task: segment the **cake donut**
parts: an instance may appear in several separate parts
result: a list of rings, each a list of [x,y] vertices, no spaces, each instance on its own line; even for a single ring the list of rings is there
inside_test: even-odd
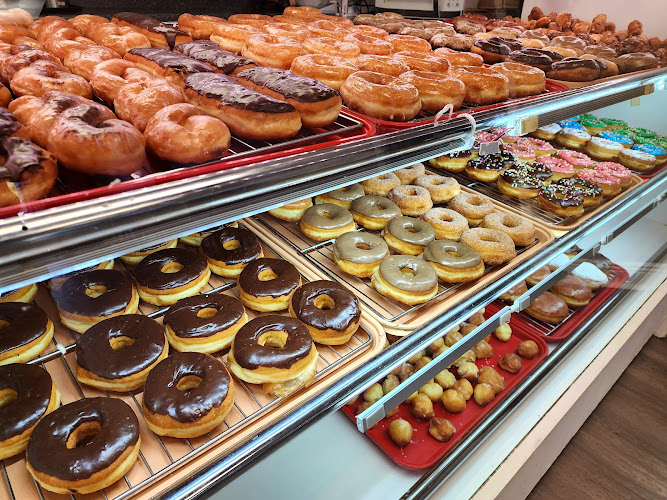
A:
[[[263,384],[264,392],[279,397],[285,397],[303,387],[307,387],[313,382],[317,368],[318,352],[307,327],[296,318],[274,315],[267,315],[254,319],[245,325],[237,334],[228,355],[229,369],[241,380],[255,384]]]
[[[562,322],[569,316],[570,312],[568,307],[564,300],[551,292],[544,292],[526,307],[525,312],[534,318],[550,324],[557,324]]]
[[[386,197],[393,188],[402,184],[400,180],[396,174],[392,172],[387,173],[367,179],[361,182],[364,192],[368,195],[381,196]]]
[[[280,207],[275,208],[268,211],[269,214],[281,220],[292,222],[298,222],[302,217],[307,209],[313,206],[312,199],[307,197],[306,199],[294,201]]]
[[[418,216],[424,213],[433,207],[433,203],[428,190],[424,187],[413,185],[402,185],[392,188],[387,197],[396,204],[403,214],[410,216]]]
[[[102,321],[93,326],[76,343],[76,377],[79,382],[104,390],[119,391],[130,391],[143,386],[148,374],[168,353],[168,346],[163,327],[153,319],[140,314],[133,314],[113,317]]]
[[[483,228],[499,230],[507,234],[512,240],[516,246],[526,246],[535,242],[535,228],[532,222],[524,217],[509,213],[505,213],[495,212],[484,217],[480,225]]]
[[[222,423],[233,406],[235,389],[233,380],[224,364],[209,354],[197,352],[177,352],[160,362],[148,375],[143,395],[142,413],[150,429],[158,435],[185,438],[197,437],[207,433]]]
[[[356,225],[350,212],[339,205],[325,203],[315,205],[307,209],[300,221],[300,228],[305,236],[316,241],[325,241],[336,238],[342,234],[356,229]]]
[[[363,196],[353,200],[350,210],[354,220],[358,225],[370,230],[379,230],[383,229],[391,219],[402,215],[399,207],[393,202],[387,198],[380,196]]]
[[[342,187],[332,191],[315,196],[315,204],[321,204],[328,203],[338,205],[350,211],[350,209],[354,200],[365,195],[363,188],[360,184],[350,184],[352,185]]]
[[[135,314],[138,309],[139,297],[129,277],[123,272],[112,269],[96,269],[71,276],[59,289],[55,297],[60,319],[63,325],[79,333],[83,333],[93,325],[107,318],[125,314]]]
[[[148,303],[156,305],[170,305],[182,298],[197,294],[208,282],[211,272],[205,257],[199,253],[187,248],[173,248],[158,251],[146,257],[137,266],[133,272],[140,298]]]
[[[246,265],[254,259],[263,257],[263,251],[258,239],[251,231],[243,228],[224,227],[207,236],[201,241],[200,250],[205,257],[212,272],[220,276],[236,278]]]
[[[149,246],[128,254],[126,254],[120,257],[121,261],[127,264],[131,265],[135,265],[142,261],[145,257],[160,250],[165,249],[177,247],[178,239],[174,239],[169,241]]]
[[[432,200],[435,204],[445,203],[451,200],[461,192],[459,183],[454,178],[437,175],[423,175],[418,177],[414,181],[414,185],[425,188],[429,193]]]
[[[468,221],[464,216],[453,210],[445,208],[433,208],[422,215],[420,218],[430,225],[434,230],[436,239],[459,240],[462,233],[469,228]]]
[[[372,286],[381,294],[389,298],[408,305],[416,305],[426,302],[435,296],[438,290],[437,276],[433,267],[422,259],[408,255],[391,255],[383,260],[377,272],[372,275],[371,282]]]
[[[408,255],[418,255],[422,254],[426,246],[435,239],[435,233],[433,228],[427,223],[422,220],[404,216],[392,218],[383,230],[382,234],[389,248],[401,254]]]
[[[63,406],[48,414],[38,422],[28,442],[26,461],[28,471],[43,488],[61,494],[86,494],[101,490],[119,480],[134,464],[137,459],[141,441],[137,417],[130,406],[120,399],[104,397],[82,399]],[[85,440],[85,447],[76,445]]]
[[[448,205],[449,208],[457,212],[465,217],[471,226],[475,226],[479,225],[484,217],[489,214],[494,212],[495,208],[493,204],[487,197],[480,195],[462,192],[451,200]]]
[[[592,297],[592,291],[583,280],[571,275],[567,275],[553,286],[549,291],[564,300],[569,307],[577,308],[582,307],[588,304]]]
[[[480,277],[484,274],[485,266],[480,256],[476,251],[464,244],[458,242],[446,240],[436,240],[428,244],[422,256],[425,261],[432,265],[438,277],[444,281],[450,283],[458,283],[471,281]]]
[[[425,166],[421,163],[415,163],[415,164],[396,170],[393,172],[399,179],[403,185],[408,185],[413,183],[415,179],[421,176],[425,175]]]
[[[15,398],[0,407],[0,420],[3,424],[0,428],[0,461],[23,452],[26,448],[29,438],[39,420],[59,406],[60,402],[60,394],[49,373],[44,369],[38,366],[18,363],[14,363],[0,367],[0,394],[14,394]]]
[[[346,233],[337,238],[333,246],[332,251],[335,263],[346,273],[362,278],[369,277],[378,269],[383,259],[389,255],[389,251],[388,246],[382,238],[371,233],[360,231]]]
[[[239,276],[238,281],[239,295],[244,305],[256,311],[280,311],[288,308],[290,298],[295,289],[301,285],[301,277],[295,266],[286,260],[274,258],[262,258],[256,259],[246,266]]]
[[[483,228],[472,228],[462,234],[461,238],[461,242],[479,253],[482,259],[486,265],[493,265],[502,264],[511,260],[516,256],[516,252],[514,243],[509,235],[499,230]]]
[[[289,309],[290,315],[304,324],[308,329],[314,341],[321,344],[332,345],[339,345],[347,343],[359,327],[361,315],[360,305],[356,296],[341,284],[332,281],[320,280],[306,283],[297,289],[292,296]]]
[[[18,289],[0,293],[0,303],[13,302],[19,302],[28,303],[32,302],[34,298],[38,291],[38,287],[37,284],[31,284],[24,287],[18,288]]]

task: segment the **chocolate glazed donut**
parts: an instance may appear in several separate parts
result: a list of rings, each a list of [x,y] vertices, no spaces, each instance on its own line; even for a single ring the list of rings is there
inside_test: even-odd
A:
[[[5,325],[0,330],[0,365],[27,361],[36,357],[47,347],[53,336],[54,327],[52,323],[44,312],[37,306],[31,303],[11,302],[0,303],[0,325]]]
[[[214,232],[202,240],[200,250],[208,260],[211,270],[216,274],[227,277],[237,277],[248,263],[255,259],[263,256],[262,248],[256,236],[247,229],[230,227],[226,227]]]
[[[291,295],[301,282],[300,274],[292,264],[285,260],[272,258],[260,258],[250,263],[241,273],[238,280],[241,301],[247,306],[258,311],[275,311],[287,309]]]
[[[63,494],[80,493],[84,494],[100,490],[116,481],[132,467],[138,455],[140,443],[139,424],[136,415],[126,403],[119,399],[102,397],[82,399],[61,407],[46,416],[37,424],[28,443],[26,458],[28,470],[38,483],[47,490]],[[86,446],[76,446],[84,441]]]

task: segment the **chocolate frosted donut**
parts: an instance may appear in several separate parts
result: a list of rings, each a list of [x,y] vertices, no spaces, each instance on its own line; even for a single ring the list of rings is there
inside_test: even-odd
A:
[[[313,205],[305,211],[300,221],[300,227],[303,233],[308,237],[316,241],[324,241],[335,238],[346,232],[355,230],[356,226],[351,213],[346,209],[339,205],[327,203]]]
[[[290,303],[290,314],[306,325],[314,341],[322,344],[333,345],[345,344],[358,329],[361,313],[359,302],[356,296],[341,284],[325,280],[320,280],[307,283],[298,288],[292,296]]]
[[[409,305],[416,305],[430,300],[437,293],[437,276],[433,267],[423,260],[417,257],[406,255],[392,255],[383,260],[378,271],[372,276],[372,285],[380,293],[388,297]]]
[[[480,49],[485,52],[488,52],[501,55],[508,55],[510,52],[510,47],[506,44],[504,40],[499,37],[492,37],[485,40],[483,39],[479,39],[475,41],[474,46]]]
[[[276,311],[287,309],[290,296],[301,283],[301,277],[295,266],[286,260],[274,258],[260,258],[250,263],[241,273],[238,279],[238,284],[241,300],[246,306],[258,311]]]
[[[193,233],[187,236],[179,238],[180,242],[187,244],[191,246],[200,246],[203,239],[207,236],[220,229],[227,227],[238,227],[238,221],[234,221],[229,223],[223,224],[219,226],[214,227],[201,232]]]
[[[126,391],[137,389],[143,385],[149,372],[156,364],[167,356],[168,348],[162,325],[140,313],[109,318],[93,326],[77,341],[76,350],[77,365],[76,376],[79,381],[91,386],[105,390]]]
[[[116,270],[108,270],[98,269],[75,275],[69,278],[62,286],[55,296],[61,321],[64,325],[80,333],[85,332],[90,326],[101,321],[106,318],[123,314],[132,314],[137,312],[138,304],[137,293],[126,273]]]
[[[173,49],[175,45],[191,39],[188,34],[174,27],[162,23],[156,19],[149,16],[131,12],[122,12],[113,15],[113,22],[122,26],[129,26],[139,30],[144,30],[157,36],[149,37],[152,44],[158,43],[165,48]]]
[[[177,247],[178,239],[174,239],[169,241],[149,246],[122,256],[120,258],[125,264],[135,265],[142,261],[146,256],[156,252],[156,251],[168,248],[172,248]]]
[[[157,434],[183,438],[203,435],[221,423],[227,415],[233,404],[234,396],[234,383],[223,363],[210,355],[196,352],[175,353],[159,363],[149,374],[145,386],[142,408],[145,419],[152,431]]]
[[[545,71],[551,67],[553,60],[550,56],[538,49],[529,48],[525,48],[520,50],[510,52],[507,57],[508,60],[536,67]]]
[[[344,234],[337,238],[333,246],[332,252],[336,263],[343,271],[358,277],[370,277],[377,269],[384,258],[389,255],[389,250],[387,245],[383,239],[371,233],[363,232],[350,232]]]
[[[433,228],[427,223],[422,220],[409,217],[402,216],[392,219],[383,230],[382,234],[389,247],[397,252],[408,255],[420,255],[424,250],[425,246],[435,239],[435,233]]]
[[[206,63],[224,74],[231,75],[239,71],[257,65],[252,60],[227,51],[220,48],[218,44],[210,40],[197,40],[181,43],[174,47],[175,51],[201,62]]]
[[[354,200],[365,195],[363,188],[360,184],[353,184],[316,196],[315,199],[315,204],[320,204],[329,203],[341,206],[349,210]]]
[[[31,303],[13,302],[0,303],[0,355],[0,365],[25,362],[35,358],[47,347],[53,336],[54,326],[45,313],[37,306]]]
[[[63,494],[79,493],[83,494],[100,490],[118,480],[132,467],[138,455],[140,443],[139,424],[136,415],[128,405],[120,399],[101,397],[82,399],[61,407],[46,416],[37,424],[28,443],[26,458],[28,470],[39,484],[50,491]],[[85,440],[85,447],[76,445]]]
[[[168,309],[164,317],[167,338],[172,346],[179,351],[193,351],[209,353],[215,352],[231,344],[234,336],[241,326],[247,322],[247,315],[241,302],[234,297],[221,294],[196,295],[182,299]]]
[[[393,202],[386,197],[368,195],[355,199],[350,208],[354,221],[366,229],[379,230],[383,229],[390,220],[401,215],[399,207]]]
[[[37,422],[45,415],[58,407],[60,400],[60,395],[48,372],[39,366],[15,363],[0,367],[0,395],[7,392],[15,394],[14,400],[0,407],[0,460],[13,456],[25,450],[28,440]]]
[[[446,240],[437,240],[430,243],[426,248],[422,256],[425,261],[431,264],[440,278],[449,283],[456,283],[469,281],[480,277],[484,272],[484,264],[479,254],[474,250],[466,245],[458,242]]]
[[[47,286],[53,292],[57,292],[64,283],[70,278],[77,275],[90,271],[98,269],[113,269],[116,262],[112,259],[113,260],[105,261],[97,265],[87,267],[71,272],[67,274],[58,276],[50,279]]]
[[[256,236],[250,231],[243,228],[225,227],[212,233],[201,241],[200,249],[208,261],[211,272],[226,277],[237,277],[248,263],[255,259],[263,256],[262,248]]]
[[[551,66],[551,69],[547,71],[546,76],[553,79],[569,81],[590,81],[599,78],[600,74],[600,66],[596,60],[577,57],[568,57],[558,61],[554,61]]]

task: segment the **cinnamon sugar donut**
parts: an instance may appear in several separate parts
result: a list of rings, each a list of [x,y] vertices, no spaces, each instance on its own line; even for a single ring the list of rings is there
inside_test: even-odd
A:
[[[413,183],[415,179],[421,176],[425,175],[425,166],[421,163],[417,163],[395,171],[394,172],[400,180],[402,185],[408,185]]]
[[[473,228],[464,232],[461,237],[461,242],[470,247],[478,253],[486,265],[495,265],[504,263],[513,259],[516,255],[514,243],[510,237],[504,232],[492,229],[478,228]]]
[[[401,182],[395,173],[389,172],[373,178],[367,179],[361,182],[363,188],[366,195],[382,196],[386,197],[394,187],[401,185]]]
[[[489,199],[482,195],[473,194],[462,192],[450,201],[448,207],[464,216],[468,220],[469,224],[475,226],[479,225],[485,216],[495,211],[495,207]]]
[[[498,230],[508,234],[516,246],[526,246],[532,244],[535,240],[535,228],[532,222],[521,216],[508,213],[500,213],[496,212],[485,216],[482,221],[480,227],[485,228]]]
[[[415,179],[414,185],[423,187],[427,189],[434,203],[444,203],[449,201],[459,194],[461,192],[459,184],[454,178],[438,175],[423,175]]]
[[[428,190],[421,186],[405,185],[400,185],[391,189],[387,197],[398,206],[403,214],[410,216],[418,216],[424,213],[433,207],[433,203]]]
[[[468,222],[465,217],[452,209],[440,208],[432,208],[422,215],[420,218],[433,227],[436,239],[440,239],[459,240],[463,232],[469,229]]]
[[[436,48],[447,48],[462,52],[469,52],[473,46],[475,38],[471,36],[462,34],[449,35],[447,34],[437,34],[431,40],[431,44]]]

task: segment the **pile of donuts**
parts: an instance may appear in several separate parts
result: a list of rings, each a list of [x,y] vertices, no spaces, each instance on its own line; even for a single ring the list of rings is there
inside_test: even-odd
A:
[[[481,341],[405,400],[403,404],[409,406],[411,416],[421,421],[429,420],[428,434],[438,442],[448,442],[455,436],[456,428],[446,416],[464,412],[471,398],[481,407],[486,406],[506,389],[506,378],[521,372],[523,359],[532,359],[540,354],[540,348],[534,340],[524,340],[517,345],[515,351],[503,355],[498,362],[499,370],[489,364],[477,365],[477,360],[487,360],[494,356],[495,349],[505,350],[504,344],[511,340],[512,330],[509,324],[503,324],[490,335]],[[360,398],[355,398],[347,403],[357,415],[366,410],[374,403],[439,356],[485,321],[483,308],[460,325],[398,367],[380,383],[375,384],[367,389]],[[387,428],[390,439],[398,446],[406,446],[412,442],[414,427],[403,418],[398,417],[391,420]],[[398,406],[386,414],[385,419],[392,419],[400,411]],[[433,406],[439,402],[443,403],[440,409]],[[436,417],[436,410],[445,417]]]
[[[342,285],[329,281],[303,282],[295,266],[283,259],[263,257],[263,248],[253,233],[235,223],[183,238],[179,247],[177,239],[121,256],[122,266],[112,260],[48,281],[61,323],[76,333],[76,380],[81,383],[104,391],[123,392],[144,388],[141,410],[149,428],[159,435],[183,438],[201,436],[222,423],[233,405],[235,383],[224,363],[211,354],[228,347],[227,364],[232,374],[246,383],[261,384],[267,394],[283,398],[312,383],[317,370],[318,352],[315,342],[326,345],[346,344],[359,327],[361,311],[357,297]],[[88,398],[59,407],[59,393],[47,371],[37,366],[21,364],[37,357],[51,343],[55,327],[44,311],[33,302],[38,289],[36,284],[0,295],[0,393],[9,390],[17,399],[0,407],[0,420],[13,423],[0,429],[0,460],[26,451],[27,468],[43,488],[60,493],[87,493],[104,488],[119,479],[135,462],[140,444],[137,419],[129,406],[116,398]],[[200,294],[212,273],[237,280],[239,298],[223,293]],[[137,313],[140,299],[150,305],[169,306],[161,321]],[[249,320],[246,308],[265,313]],[[79,451],[75,444],[90,437],[91,441]],[[76,415],[91,414],[84,426]]]
[[[516,257],[516,247],[523,247],[535,243],[535,228],[531,222],[520,216],[497,211],[489,199],[480,195],[463,192],[455,179],[426,172],[424,165],[417,164],[317,196],[314,205],[311,199],[301,200],[270,211],[271,215],[283,221],[297,222],[305,237],[318,242],[334,240],[332,250],[334,262],[346,273],[361,278],[370,278],[371,285],[382,295],[406,305],[422,304],[433,298],[438,290],[438,278],[447,283],[460,283],[475,280],[484,274],[486,266],[500,265]]]
[[[548,291],[535,298],[523,312],[535,319],[549,324],[556,325],[562,323],[576,310],[588,305],[595,293],[607,286],[614,276],[613,265],[610,260],[601,254],[597,255],[586,260],[558,282]],[[513,302],[521,295],[526,292],[529,286],[534,286],[547,277],[556,269],[567,264],[570,258],[580,252],[579,247],[574,247],[561,255],[555,258],[546,266],[539,269],[503,294],[500,298],[507,302]]]

